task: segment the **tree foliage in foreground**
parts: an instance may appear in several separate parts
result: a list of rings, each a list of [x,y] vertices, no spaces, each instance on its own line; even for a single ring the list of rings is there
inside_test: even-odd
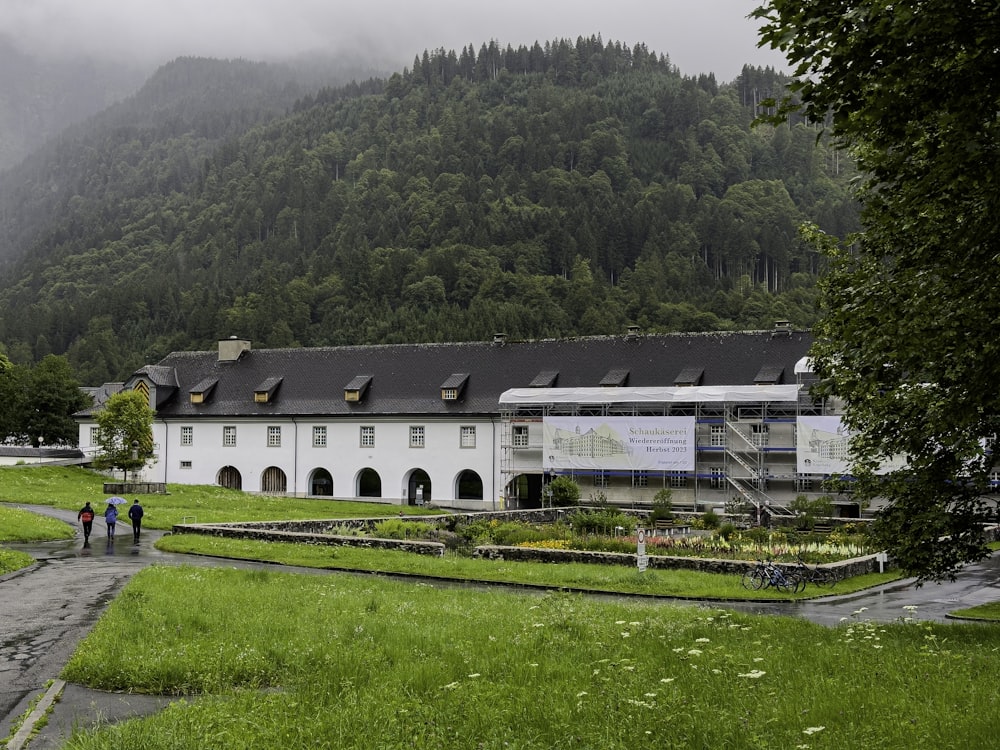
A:
[[[34,445],[76,445],[78,441],[78,426],[71,415],[89,405],[89,400],[82,390],[66,358],[49,354],[33,367],[11,363],[0,347],[0,441]]]
[[[878,534],[904,568],[928,579],[950,576],[962,565],[987,555],[981,524],[988,517],[982,501],[993,465],[991,445],[1000,425],[1000,341],[995,332],[1000,313],[1000,289],[995,282],[1000,251],[1000,116],[1000,4],[941,0],[899,3],[886,0],[771,0],[753,12],[763,23],[761,41],[786,53],[797,79],[773,120],[795,111],[813,121],[828,123],[836,140],[850,148],[864,177],[859,187],[864,233],[847,247],[813,231],[812,239],[827,250],[833,265],[823,287],[823,311],[812,356],[831,393],[843,397],[857,461],[854,492],[863,499],[881,495],[890,502],[877,525]],[[906,467],[880,476],[875,470],[889,458],[906,455]]]

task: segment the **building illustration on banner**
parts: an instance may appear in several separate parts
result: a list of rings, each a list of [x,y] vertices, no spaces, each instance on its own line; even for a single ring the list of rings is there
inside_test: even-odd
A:
[[[692,471],[695,463],[695,419],[688,417],[546,417],[543,424],[544,450],[544,469],[549,470],[630,470]]]

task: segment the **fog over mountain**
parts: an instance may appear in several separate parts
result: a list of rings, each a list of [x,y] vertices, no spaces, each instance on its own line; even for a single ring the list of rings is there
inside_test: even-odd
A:
[[[756,48],[756,24],[746,18],[759,0],[628,0],[618,3],[594,0],[539,2],[535,0],[510,0],[502,4],[475,4],[462,0],[427,0],[417,3],[394,0],[369,0],[363,3],[334,0],[93,0],[6,0],[0,19],[0,31],[28,55],[49,59],[82,56],[155,67],[179,56],[238,57],[255,60],[274,60],[305,53],[346,54],[388,63],[394,70],[410,63],[423,49],[459,49],[494,39],[502,45],[595,35],[633,45],[640,41],[657,53],[664,53],[685,75],[713,72],[720,81],[734,80],[744,63],[783,67],[780,55]]]

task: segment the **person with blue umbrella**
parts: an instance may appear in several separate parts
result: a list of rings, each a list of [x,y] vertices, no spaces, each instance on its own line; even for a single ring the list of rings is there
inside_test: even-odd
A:
[[[117,519],[118,517],[117,505],[126,503],[128,501],[118,496],[110,498],[107,502],[107,506],[104,515],[106,521],[109,543],[114,540]]]

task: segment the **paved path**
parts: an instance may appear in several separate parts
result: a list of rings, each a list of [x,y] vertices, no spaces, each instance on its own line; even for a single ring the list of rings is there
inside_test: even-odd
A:
[[[42,694],[48,681],[57,677],[83,637],[88,633],[105,608],[134,573],[153,563],[266,567],[266,565],[162,553],[152,546],[162,532],[144,532],[139,546],[133,546],[130,527],[119,523],[119,535],[112,545],[107,543],[103,523],[95,522],[90,548],[84,548],[79,540],[8,546],[26,550],[40,562],[31,568],[0,578],[0,738],[8,736],[13,722],[27,710],[32,699]],[[910,580],[855,594],[802,602],[753,603],[743,602],[710,603],[711,606],[761,614],[798,616],[825,625],[835,625],[864,607],[863,619],[891,622],[911,614],[903,607],[916,606],[915,619],[943,621],[950,610],[1000,599],[1000,555],[981,565],[972,566],[955,583],[916,585]],[[31,742],[31,750],[56,748],[75,723],[86,717],[112,720],[153,710],[166,701],[158,697],[113,695],[68,685],[45,731]],[[30,509],[76,524],[75,513],[44,507]]]

